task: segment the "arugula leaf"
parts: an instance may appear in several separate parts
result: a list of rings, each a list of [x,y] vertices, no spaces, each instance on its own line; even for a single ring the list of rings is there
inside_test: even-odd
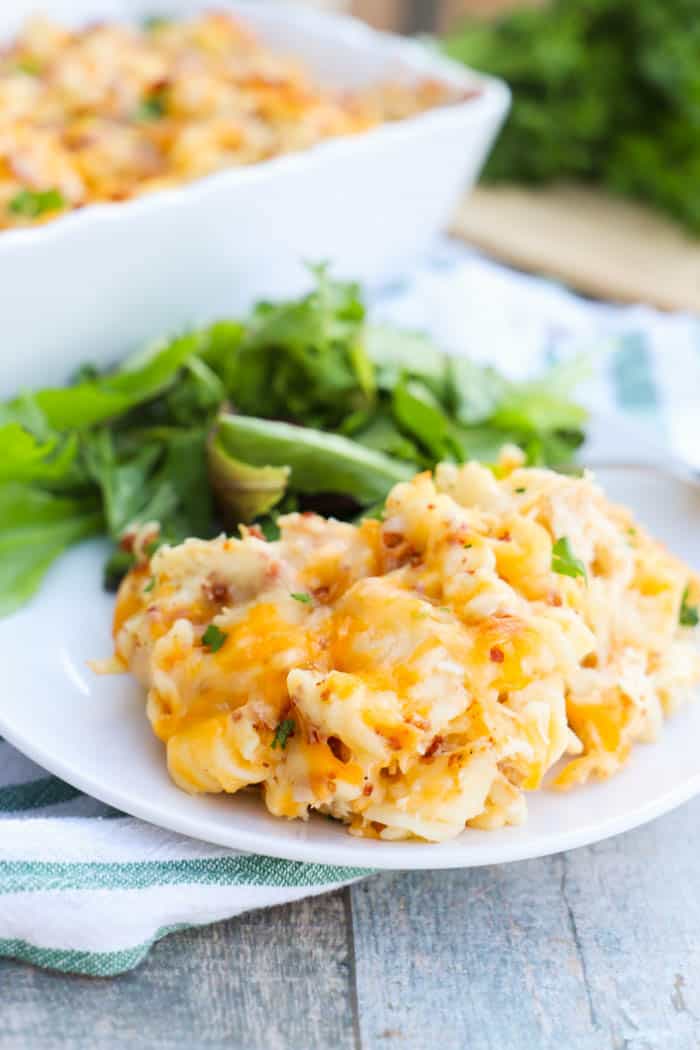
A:
[[[690,627],[696,627],[700,622],[700,614],[697,606],[690,606],[688,602],[690,588],[687,586],[683,592],[679,616],[679,622],[681,626]]]
[[[559,574],[568,576],[573,578],[580,577],[586,578],[586,570],[582,561],[575,556],[570,546],[569,540],[565,535],[556,540],[552,549],[552,570]]]
[[[580,429],[587,419],[588,414],[583,407],[572,401],[548,390],[544,383],[538,384],[523,384],[518,387],[511,385],[491,416],[489,421],[493,426],[505,429],[528,431],[542,434],[564,430],[572,430]]]
[[[183,375],[167,394],[166,399],[168,414],[173,422],[187,426],[199,425],[209,417],[213,418],[225,402],[226,394],[224,384],[216,373],[199,356],[192,356],[184,364]]]
[[[378,411],[370,416],[366,416],[366,425],[352,434],[354,440],[367,447],[399,459],[405,460],[418,466],[431,466],[430,459],[421,452],[415,443],[403,434],[389,414],[383,411]]]
[[[374,387],[373,366],[362,346],[364,311],[357,284],[330,281],[325,266],[314,270],[317,280],[317,287],[303,298],[274,304],[263,302],[254,307],[245,335],[226,371],[227,390],[239,411],[249,415],[296,420],[319,427],[336,427],[348,412],[368,404]]]
[[[447,364],[448,404],[457,422],[467,425],[481,424],[489,419],[504,395],[507,384],[503,377],[493,369],[480,366],[465,356],[449,358]]]
[[[394,417],[403,430],[424,448],[435,462],[448,455],[447,440],[450,428],[448,418],[437,401],[424,386],[415,380],[408,380],[406,376],[402,376],[394,387],[392,405]]]
[[[108,429],[103,428],[91,435],[84,445],[84,456],[88,471],[101,490],[107,528],[113,538],[118,540],[127,527],[138,522],[146,499],[148,477],[162,453],[160,447],[155,445],[141,447],[133,456],[121,461],[118,457],[113,436]]]
[[[230,455],[215,433],[208,442],[207,451],[209,475],[213,491],[224,521],[233,528],[239,522],[248,523],[259,517],[266,515],[283,497],[287,488],[290,472],[289,466],[252,466]]]
[[[103,519],[99,506],[93,498],[71,499],[56,496],[32,485],[15,482],[0,484],[0,616],[4,616],[23,605],[37,590],[46,572],[55,559],[74,543],[102,531]]]
[[[279,422],[244,416],[223,415],[219,417],[218,432],[222,448],[237,459],[255,466],[286,466],[290,468],[290,487],[301,493],[340,493],[351,497],[361,504],[372,503],[383,498],[394,484],[410,478],[415,473],[409,465],[369,449],[338,435]]]
[[[368,355],[374,364],[377,388],[390,395],[402,376],[420,379],[424,385],[439,401],[446,402],[449,393],[448,360],[446,355],[440,352],[430,338],[422,332],[400,330],[386,324],[368,324],[365,333],[365,343]]]
[[[64,439],[53,437],[41,442],[18,423],[8,423],[0,427],[0,447],[2,451],[0,462],[0,483],[10,481],[58,481],[65,478],[70,472],[76,457],[78,444],[76,435],[70,435]]]
[[[207,478],[206,461],[206,431],[193,429],[155,428],[146,432],[137,431],[118,442],[108,428],[102,428],[89,436],[84,443],[84,457],[89,473],[101,489],[108,529],[111,536],[118,540],[127,527],[151,521],[159,522],[163,541],[176,543],[191,535],[207,538],[212,532],[212,498]]]
[[[89,380],[67,388],[51,388],[38,391],[32,395],[33,403],[42,414],[48,426],[58,431],[83,430],[122,414],[132,407],[152,398],[161,393],[171,385],[180,369],[200,348],[201,340],[198,334],[192,333],[167,343],[155,346],[127,361],[118,371],[95,380]],[[5,407],[15,412],[21,408],[21,399],[16,399]]]

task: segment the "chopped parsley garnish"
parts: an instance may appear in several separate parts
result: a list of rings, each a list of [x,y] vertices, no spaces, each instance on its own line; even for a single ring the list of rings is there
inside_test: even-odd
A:
[[[224,644],[228,636],[219,627],[214,624],[210,624],[206,629],[202,637],[202,643],[208,648],[210,652],[217,652]]]
[[[152,576],[148,583],[144,588],[144,593],[148,593],[153,590],[156,583],[156,579],[155,576]]]
[[[158,15],[151,15],[144,18],[142,24],[145,31],[154,31],[164,27],[171,23],[171,19],[166,16]]]
[[[161,90],[152,94],[141,100],[136,112],[136,119],[143,122],[147,122],[159,120],[166,114],[167,106],[165,95]]]
[[[515,491],[516,494],[523,494],[527,491],[526,487],[520,486],[522,487],[516,487],[514,491]]]
[[[20,191],[9,201],[8,208],[11,213],[30,218],[36,218],[48,212],[62,210],[65,206],[65,201],[61,193],[55,188],[37,191],[30,190],[25,188]]]
[[[18,71],[31,76],[37,76],[41,71],[41,64],[37,59],[30,57],[25,57],[18,62],[16,67]]]
[[[700,615],[698,611],[698,607],[689,605],[687,600],[689,595],[689,587],[686,587],[683,593],[679,615],[679,622],[681,626],[690,627],[696,627],[700,621]]]
[[[311,595],[305,592],[291,592],[291,597],[295,600],[302,603],[307,604],[312,604],[313,599],[312,599]]]
[[[471,549],[473,546],[473,544],[471,543],[465,543],[463,546],[464,549]]]
[[[283,751],[286,747],[288,739],[294,733],[295,723],[293,719],[288,718],[279,723],[276,729],[271,745],[272,749],[276,749],[278,745]]]
[[[580,576],[586,579],[586,570],[582,561],[575,556],[570,546],[567,536],[561,536],[554,544],[552,550],[552,570],[559,574],[575,578]]]

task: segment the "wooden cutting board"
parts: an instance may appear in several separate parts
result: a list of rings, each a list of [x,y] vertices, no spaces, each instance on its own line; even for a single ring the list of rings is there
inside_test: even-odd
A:
[[[540,273],[560,280],[585,294],[614,301],[644,302],[666,310],[687,310],[700,312],[700,240],[650,209],[585,188],[569,186],[541,189],[501,186],[476,189],[463,200],[452,226],[452,232],[492,256],[522,270]]]

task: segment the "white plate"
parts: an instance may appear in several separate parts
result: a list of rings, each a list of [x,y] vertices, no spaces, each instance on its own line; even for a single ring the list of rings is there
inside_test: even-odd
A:
[[[317,817],[306,823],[271,818],[257,795],[191,797],[178,790],[167,777],[162,746],[152,734],[146,720],[142,692],[128,677],[98,678],[85,666],[87,658],[109,655],[113,598],[99,589],[104,544],[93,541],[73,551],[55,566],[38,598],[18,614],[0,622],[0,659],[5,681],[0,709],[0,734],[42,766],[82,790],[130,814],[175,831],[218,844],[303,861],[393,869],[477,866],[545,855],[605,838],[648,821],[700,793],[700,702],[688,707],[667,723],[657,744],[637,747],[627,768],[610,782],[587,786],[568,794],[539,792],[529,798],[529,820],[521,827],[489,832],[468,830],[456,840],[438,846],[415,843],[386,843],[350,837],[341,825]],[[700,568],[700,487],[669,470],[636,465],[598,470],[598,476],[612,498],[629,504],[644,523],[695,568]]]

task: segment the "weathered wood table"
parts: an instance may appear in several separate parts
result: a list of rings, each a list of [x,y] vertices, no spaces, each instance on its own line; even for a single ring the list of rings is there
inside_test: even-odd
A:
[[[156,946],[144,965],[124,977],[104,981],[53,975],[26,966],[0,961],[0,1047],[4,1050],[80,1050],[163,1048],[250,1050],[544,1050],[689,1050],[700,1046],[700,798],[653,824],[598,845],[541,860],[465,871],[376,875],[344,891],[169,937]]]

